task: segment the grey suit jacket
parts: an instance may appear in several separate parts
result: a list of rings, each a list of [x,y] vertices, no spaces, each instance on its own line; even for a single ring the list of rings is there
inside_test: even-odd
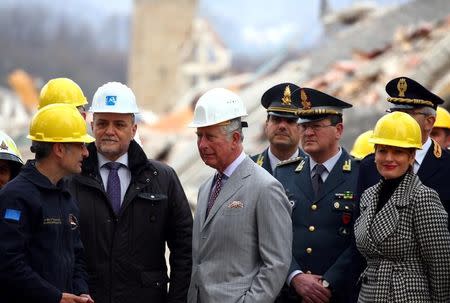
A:
[[[224,185],[205,221],[207,203],[213,179],[211,177],[200,187],[193,231],[193,271],[188,296],[188,303],[239,302],[248,302],[268,303],[274,301],[286,278],[291,260],[292,230],[291,215],[291,207],[280,183],[266,171],[253,162],[250,158],[246,157],[233,173]]]

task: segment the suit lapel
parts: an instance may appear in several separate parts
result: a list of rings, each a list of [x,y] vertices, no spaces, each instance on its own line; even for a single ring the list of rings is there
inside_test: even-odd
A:
[[[231,197],[245,184],[241,180],[252,174],[254,162],[248,157],[246,157],[243,162],[239,165],[226,182],[223,186],[222,189],[216,199],[213,206],[210,211],[208,216],[205,221],[202,229],[209,224],[223,204]],[[203,219],[206,213],[206,205],[205,210]],[[205,198],[208,199],[208,197]]]
[[[199,220],[201,228],[202,230],[205,222],[206,211],[209,198],[209,195],[212,187],[212,183],[214,179],[214,176],[211,176],[204,184],[201,188],[199,192],[198,198],[198,202],[202,201],[200,202],[202,203],[197,203],[197,209],[196,220]]]
[[[306,157],[301,161],[304,162],[303,166],[300,171],[296,172],[294,172],[299,174],[298,180],[295,184],[298,190],[302,192],[310,202],[311,203],[315,202],[314,197],[314,192],[312,186],[311,178],[310,165],[310,161],[309,157]]]
[[[399,212],[411,202],[411,196],[414,185],[418,180],[413,173],[408,173],[394,192],[389,200],[383,208],[374,216],[371,228],[371,232],[374,242],[381,243],[388,237],[396,231],[399,221]],[[374,204],[374,208],[376,208],[376,201]]]
[[[435,157],[434,152],[436,142],[432,139],[432,143],[427,152],[423,160],[417,173],[418,177],[422,180],[426,180],[433,176],[435,173],[439,171],[440,167],[440,159]]]
[[[345,181],[343,170],[344,161],[349,160],[351,161],[351,158],[344,149],[342,149],[342,153],[340,157],[329,174],[325,182],[322,186],[321,193],[320,191],[319,196],[317,200],[319,201],[324,197],[328,195],[331,192],[338,186]]]
[[[377,202],[379,195],[381,187],[381,181],[372,187],[374,188],[369,189],[368,194],[363,196],[361,200],[361,204],[360,206],[362,210],[366,215],[360,217],[361,222],[359,223],[363,226],[362,230],[366,231],[366,245],[370,246],[370,250],[380,253],[377,248],[372,238],[372,233],[370,232],[373,220],[376,212]]]

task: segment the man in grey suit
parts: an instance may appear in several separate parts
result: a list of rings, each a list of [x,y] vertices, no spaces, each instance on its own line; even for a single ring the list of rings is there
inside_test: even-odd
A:
[[[246,110],[240,97],[227,89],[217,88],[205,93],[199,100],[195,108],[194,119],[190,126],[197,128],[197,144],[200,155],[205,164],[217,170],[215,176],[210,178],[200,187],[193,231],[193,267],[188,297],[188,303],[234,302],[248,302],[269,303],[274,301],[286,278],[291,260],[292,233],[291,208],[281,184],[266,171],[251,160],[243,151],[243,142],[242,127],[247,125],[240,118],[246,116]]]

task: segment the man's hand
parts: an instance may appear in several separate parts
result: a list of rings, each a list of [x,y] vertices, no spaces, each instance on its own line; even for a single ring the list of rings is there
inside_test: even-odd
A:
[[[89,294],[81,294],[80,297],[84,297],[89,299],[88,300],[87,303],[94,303],[94,301],[90,296]]]
[[[62,296],[60,303],[92,303],[94,302],[90,296],[89,295],[85,295],[77,296],[73,294],[67,293],[63,293]]]
[[[302,298],[304,303],[329,303],[331,296],[331,291],[323,286],[321,281],[322,277],[318,275],[301,273],[295,276],[291,281],[291,285],[295,290]]]

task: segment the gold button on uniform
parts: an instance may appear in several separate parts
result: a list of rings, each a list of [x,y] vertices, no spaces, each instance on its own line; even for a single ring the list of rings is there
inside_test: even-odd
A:
[[[339,202],[335,202],[334,204],[334,208],[338,209],[340,206]]]
[[[317,206],[318,205],[315,204],[311,205],[311,209],[314,210],[318,209],[317,208]]]
[[[306,273],[309,274],[313,273],[312,272],[308,270]]]
[[[309,228],[308,228],[310,232],[314,232],[315,231],[315,227],[313,226],[309,226]]]
[[[306,250],[307,253],[310,254],[312,253],[312,248],[309,248],[309,246]]]

